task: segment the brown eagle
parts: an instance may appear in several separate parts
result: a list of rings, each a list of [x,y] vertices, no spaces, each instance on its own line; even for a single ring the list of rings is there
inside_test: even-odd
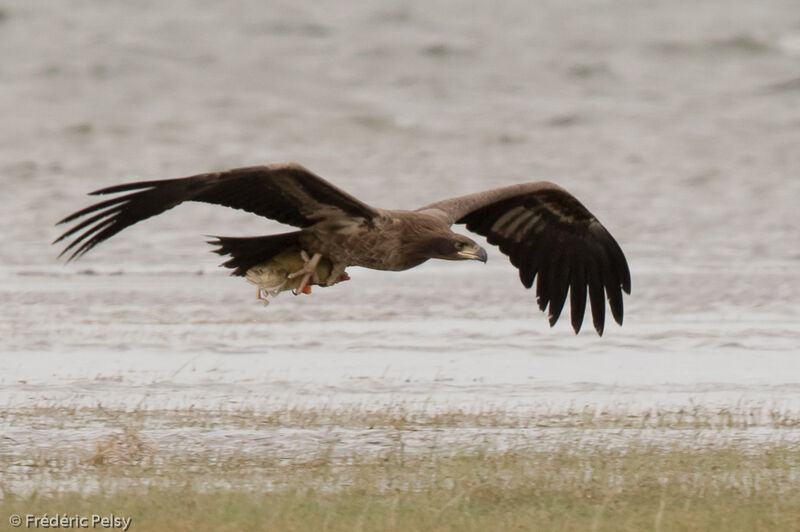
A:
[[[258,277],[275,273],[280,265],[297,263],[296,271],[286,272],[279,290],[290,280],[297,293],[309,291],[310,283],[328,286],[348,278],[344,268],[354,266],[393,271],[407,270],[433,258],[451,260],[487,260],[487,252],[471,239],[449,229],[454,224],[464,224],[467,229],[484,236],[510,258],[526,288],[531,288],[536,278],[536,296],[540,310],[548,308],[551,327],[558,320],[569,290],[572,326],[577,334],[583,321],[588,290],[595,330],[603,334],[606,297],[616,323],[623,324],[623,290],[630,294],[631,280],[626,258],[616,240],[578,200],[562,188],[548,182],[518,184],[436,202],[413,211],[379,209],[366,204],[296,163],[284,163],[233,169],[181,178],[130,183],[97,190],[92,195],[122,194],[68,215],[59,224],[89,216],[65,232],[54,243],[80,232],[60,255],[73,251],[68,260],[75,259],[127,227],[172,208],[185,201],[205,202],[243,210],[300,228],[290,233],[253,237],[216,237],[217,253],[231,257],[223,266],[234,269],[233,273],[259,284]],[[260,285],[258,295],[261,300],[265,287]]]

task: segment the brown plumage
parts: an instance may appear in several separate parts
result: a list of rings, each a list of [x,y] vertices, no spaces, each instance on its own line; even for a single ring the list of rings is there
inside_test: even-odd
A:
[[[572,324],[576,334],[582,325],[588,292],[595,328],[599,335],[603,333],[606,297],[615,320],[621,325],[623,317],[622,290],[630,294],[631,282],[627,262],[618,244],[603,226],[577,199],[555,184],[544,182],[519,184],[437,202],[413,211],[379,209],[369,206],[296,163],[288,163],[242,168],[175,179],[130,183],[97,190],[94,195],[126,193],[82,209],[58,222],[63,224],[87,217],[60,236],[54,243],[77,234],[61,254],[69,254],[68,261],[81,256],[98,244],[129,226],[190,200],[242,209],[301,229],[289,233],[257,237],[218,237],[212,243],[220,247],[215,252],[232,257],[222,264],[243,277],[255,266],[264,265],[284,251],[307,252],[305,276],[300,284],[301,291],[309,281],[328,286],[346,278],[345,267],[353,266],[396,271],[412,268],[431,258],[486,261],[486,252],[476,242],[449,229],[454,224],[463,224],[508,255],[526,289],[536,281],[536,293],[540,310],[548,308],[551,327],[558,319],[569,291]],[[327,279],[317,279],[316,266],[320,259],[326,264]]]

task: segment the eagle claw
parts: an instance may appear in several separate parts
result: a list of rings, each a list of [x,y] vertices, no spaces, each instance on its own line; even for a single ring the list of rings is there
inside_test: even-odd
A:
[[[315,253],[311,258],[306,251],[302,250],[301,254],[304,264],[302,268],[288,275],[287,278],[292,279],[303,276],[298,287],[293,290],[294,295],[298,295],[302,293],[310,294],[310,290],[306,290],[322,257],[321,253]]]

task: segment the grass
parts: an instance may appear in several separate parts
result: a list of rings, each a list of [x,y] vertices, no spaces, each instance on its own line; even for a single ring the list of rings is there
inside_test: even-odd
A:
[[[642,426],[642,415],[615,415],[581,411],[529,418],[499,412],[422,414],[395,408],[381,412],[355,409],[285,410],[271,414],[246,411],[134,411],[76,410],[67,418],[61,410],[7,411],[1,421],[10,426],[40,425],[51,415],[65,426],[91,420],[121,427],[93,441],[92,452],[78,453],[59,448],[26,448],[21,444],[15,452],[0,452],[0,523],[11,514],[112,514],[131,518],[133,531],[368,530],[563,530],[588,531],[691,530],[800,531],[800,445],[780,438],[758,447],[737,443],[736,438],[709,446],[647,443],[632,436],[624,446],[610,446],[601,441],[586,441],[579,436],[598,427],[611,430],[672,426],[663,430],[684,431],[689,439],[700,430],[744,430],[755,420],[753,411],[715,415],[661,413],[662,422],[652,412]],[[191,427],[217,431],[243,426],[260,429],[295,427],[323,430],[333,422],[368,432],[379,427],[393,435],[373,452],[343,452],[334,440],[315,447],[313,453],[292,452],[265,444],[256,448],[187,448],[164,441],[152,442],[143,428],[155,425],[172,429]],[[487,427],[530,426],[524,438],[502,447],[476,441],[455,443],[443,440],[412,448],[405,442],[418,430],[447,431],[455,427],[478,428],[477,436]],[[570,437],[542,446],[537,439],[541,425],[570,428]],[[760,421],[777,431],[797,429],[790,415],[765,413]]]
[[[588,406],[551,411],[545,408],[538,408],[529,413],[504,409],[431,411],[399,404],[372,409],[356,404],[331,407],[319,406],[305,407],[286,405],[266,411],[250,409],[221,409],[211,410],[180,409],[170,410],[144,409],[121,410],[104,408],[101,404],[94,407],[69,407],[41,405],[0,410],[0,421],[10,426],[57,422],[62,427],[79,427],[91,422],[120,427],[188,427],[218,429],[222,427],[241,428],[312,428],[324,426],[383,428],[445,428],[460,427],[501,428],[698,429],[718,430],[763,427],[775,429],[800,429],[800,418],[796,412],[757,405],[745,405],[735,408],[709,408],[698,404],[683,408],[659,408],[634,411],[626,409],[605,409]]]
[[[0,507],[1,514],[112,514],[133,517],[132,530],[627,530],[800,530],[800,492],[797,488],[800,452],[777,446],[754,456],[733,448],[688,451],[639,448],[610,452],[569,447],[547,452],[458,452],[448,456],[408,456],[396,448],[378,459],[361,460],[356,456],[341,464],[318,457],[305,463],[282,464],[277,460],[228,459],[219,461],[213,456],[194,456],[157,463],[93,466],[99,485],[86,496],[84,485],[73,490],[46,495],[35,493],[22,497],[5,491]],[[118,480],[129,479],[122,488]]]

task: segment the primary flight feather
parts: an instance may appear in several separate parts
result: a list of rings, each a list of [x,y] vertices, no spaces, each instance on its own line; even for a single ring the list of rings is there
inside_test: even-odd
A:
[[[58,223],[77,222],[53,243],[74,237],[61,253],[74,260],[127,227],[172,208],[187,200],[239,208],[301,229],[289,233],[255,237],[216,237],[217,253],[231,256],[223,265],[258,285],[258,297],[288,289],[309,293],[311,283],[326,286],[348,279],[345,269],[349,266],[395,271],[406,270],[431,259],[486,261],[486,251],[472,240],[449,229],[454,224],[464,224],[467,229],[482,235],[509,257],[526,289],[536,284],[536,296],[540,310],[548,309],[551,327],[558,320],[569,291],[572,326],[577,334],[583,321],[588,293],[595,330],[603,334],[606,298],[616,323],[623,324],[623,291],[630,294],[631,280],[626,258],[614,238],[576,198],[553,183],[541,182],[513,185],[436,202],[414,211],[377,209],[366,204],[294,162],[242,168],[175,179],[137,182],[96,190],[93,195],[122,194],[69,215]]]

